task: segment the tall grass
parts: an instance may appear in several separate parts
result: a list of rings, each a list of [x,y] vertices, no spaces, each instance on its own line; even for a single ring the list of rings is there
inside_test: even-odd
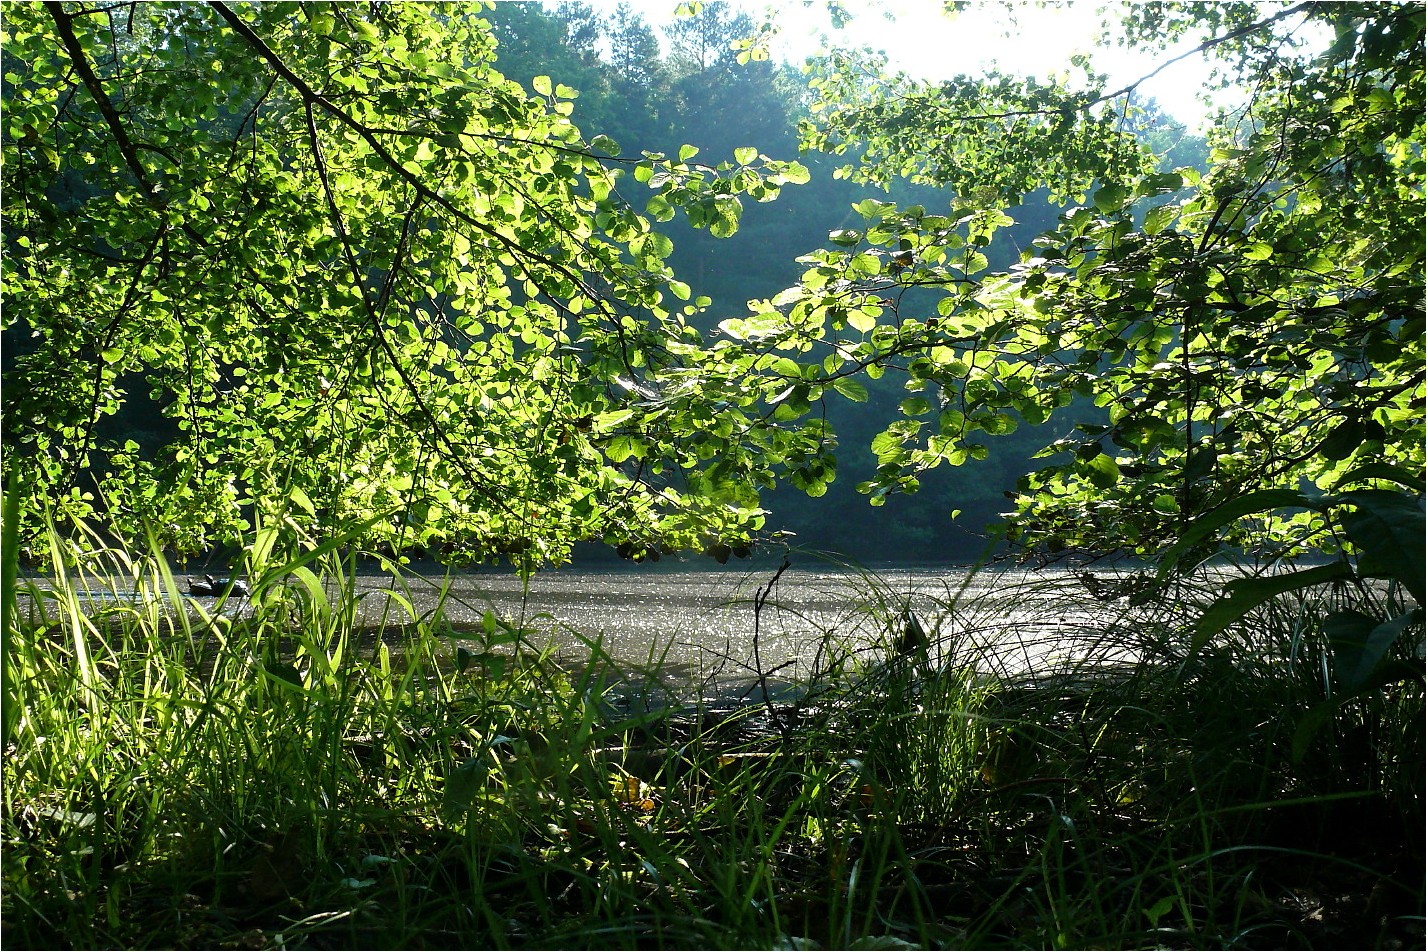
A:
[[[386,594],[363,590],[341,540],[282,558],[262,536],[242,556],[251,594],[191,601],[160,551],[121,553],[88,536],[83,557],[56,532],[46,575],[11,587],[6,703],[18,706],[4,764],[4,941],[19,947],[555,947],[806,948],[1275,947],[1410,941],[1421,934],[1422,686],[1409,684],[1343,709],[1298,760],[1291,743],[1300,715],[1328,692],[1319,604],[1275,603],[1234,638],[1190,655],[1187,629],[1209,592],[1186,587],[1139,605],[1101,603],[1028,577],[913,597],[868,574],[858,598],[877,643],[824,631],[820,662],[795,703],[769,701],[775,729],[752,729],[758,705],[728,719],[617,705],[592,640],[590,664],[560,667],[520,626],[490,614],[466,630],[424,604],[394,565]]]

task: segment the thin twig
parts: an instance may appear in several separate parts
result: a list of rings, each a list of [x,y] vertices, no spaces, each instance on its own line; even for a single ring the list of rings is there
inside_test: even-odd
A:
[[[754,598],[754,629],[753,642],[754,664],[763,701],[772,722],[777,728],[786,745],[791,739],[790,727],[773,705],[768,686],[768,675],[773,672],[765,672],[761,659],[761,616],[765,603],[777,585],[782,575],[791,565],[789,557],[785,554],[782,563],[768,583],[757,591]],[[775,670],[781,670],[786,664]]]

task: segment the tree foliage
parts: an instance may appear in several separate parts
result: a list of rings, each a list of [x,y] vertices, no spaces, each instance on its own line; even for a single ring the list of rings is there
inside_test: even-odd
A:
[[[814,451],[824,437],[819,424],[769,426],[740,382],[757,357],[731,359],[704,346],[688,321],[701,305],[665,265],[672,244],[652,226],[678,214],[719,236],[737,230],[744,196],[766,201],[807,172],[749,149],[713,166],[665,156],[623,157],[607,137],[585,138],[569,119],[577,91],[541,75],[526,90],[495,71],[493,34],[478,5],[214,4],[21,5],[7,11],[4,42],[5,335],[18,346],[4,389],[5,473],[24,489],[32,529],[46,508],[83,516],[102,504],[118,527],[191,552],[233,538],[256,518],[303,534],[368,523],[367,541],[403,546],[445,543],[474,558],[505,552],[526,565],[562,558],[574,539],[606,539],[632,553],[743,542],[761,525],[757,486],[774,481],[785,457]],[[179,433],[156,460],[142,457],[133,441],[105,445],[101,425],[140,380]]]
[[[730,332],[797,352],[829,339],[834,352],[819,362],[801,362],[767,385],[782,407],[829,386],[856,398],[856,375],[898,371],[909,391],[899,416],[872,441],[879,472],[862,487],[873,498],[916,487],[921,472],[985,456],[985,439],[1052,418],[1079,423],[1042,452],[1045,462],[1015,492],[1011,537],[1053,553],[1069,547],[1155,554],[1200,516],[1260,487],[1335,487],[1368,463],[1420,471],[1423,439],[1423,9],[1395,4],[1165,4],[1137,4],[1122,27],[1129,41],[1196,34],[1248,97],[1243,111],[1219,117],[1209,169],[1163,170],[1114,116],[1133,112],[1132,88],[1107,92],[1097,78],[1082,92],[989,76],[930,86],[872,72],[847,54],[832,54],[815,70],[815,120],[804,125],[806,144],[859,156],[843,172],[873,182],[901,175],[954,186],[959,200],[949,211],[863,200],[858,226],[833,233],[829,248],[808,257],[802,281],[729,326]],[[1011,204],[1036,186],[1080,198],[1008,271],[990,271],[984,249],[1017,210]],[[1308,515],[1277,523],[1287,544],[1334,545]],[[1222,541],[1247,542],[1251,527],[1240,520],[1223,526]]]
[[[672,58],[658,62],[651,29],[627,8],[601,22],[585,7],[224,3],[93,7],[62,3],[13,7],[4,39],[6,474],[25,487],[32,529],[46,506],[81,515],[105,505],[120,529],[196,551],[279,514],[293,533],[367,524],[366,542],[450,546],[465,556],[558,562],[576,539],[603,539],[636,556],[668,548],[741,548],[762,525],[762,491],[783,482],[820,497],[842,466],[832,423],[842,402],[880,419],[870,440],[876,468],[858,486],[874,503],[919,487],[932,469],[987,459],[997,438],[1047,424],[1061,432],[1013,495],[1010,537],[1043,552],[1122,549],[1149,556],[1190,533],[1203,547],[1261,539],[1262,512],[1196,524],[1260,489],[1349,491],[1422,467],[1423,10],[1398,4],[1136,4],[1106,34],[1137,44],[1192,36],[1248,104],[1218,121],[1208,166],[1178,166],[1164,118],[1078,61],[1077,85],[980,75],[928,85],[889,75],[868,55],[838,50],[813,67],[803,146],[843,157],[842,178],[871,185],[935,185],[954,198],[858,199],[822,249],[800,258],[801,279],[709,331],[706,302],[672,272],[674,222],[727,238],[743,225],[744,200],[767,201],[809,175],[802,165],[770,159],[788,112],[776,69],[749,47],[753,24],[712,3],[671,29]],[[145,390],[170,421],[173,436],[157,454],[104,425]],[[1321,505],[1274,524],[1285,546],[1335,544]],[[1019,203],[1044,194],[1078,203],[1033,241],[1025,229],[1044,212]],[[691,146],[675,145],[679,114],[707,120]],[[1011,234],[1027,249],[1009,268],[998,255]],[[609,130],[638,147],[668,151],[622,155]],[[730,136],[735,118],[753,115],[765,125]],[[590,52],[606,39],[616,70]]]

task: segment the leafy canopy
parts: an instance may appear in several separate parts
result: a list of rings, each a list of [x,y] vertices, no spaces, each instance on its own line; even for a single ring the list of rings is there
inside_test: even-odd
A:
[[[1208,168],[1163,169],[1138,136],[1134,87],[1108,91],[1092,72],[1078,88],[993,75],[930,85],[886,74],[867,56],[835,52],[814,66],[812,117],[803,126],[804,144],[850,157],[841,174],[880,185],[898,176],[947,185],[957,195],[950,208],[901,207],[871,198],[855,205],[861,224],[832,233],[829,247],[807,256],[803,280],[726,329],[794,355],[823,345],[825,356],[789,364],[778,374],[799,383],[770,402],[786,408],[829,386],[857,399],[856,375],[901,374],[907,391],[898,415],[871,444],[880,468],[861,488],[877,502],[890,492],[915,489],[923,471],[985,457],[986,440],[1028,424],[1058,421],[1065,435],[1044,447],[1042,466],[1018,486],[1008,528],[1013,539],[1051,553],[1074,547],[1155,555],[1203,516],[1256,489],[1374,483],[1370,477],[1420,472],[1423,461],[1423,7],[1382,3],[1270,5],[1149,3],[1129,6],[1119,27],[1125,42],[1164,42],[1163,37],[1198,36],[1226,79],[1241,86],[1248,105],[1217,120]],[[1078,201],[1006,271],[989,271],[986,251],[1023,196],[1037,189]],[[1334,547],[1319,512],[1278,520],[1274,538],[1288,546]],[[1227,521],[1204,543],[1263,541],[1257,519]]]
[[[1261,538],[1262,513],[1232,507],[1246,493],[1364,488],[1422,469],[1423,8],[1396,4],[1147,3],[1126,7],[1111,28],[1126,43],[1195,36],[1248,104],[1217,122],[1208,167],[1167,168],[1148,146],[1133,87],[1109,91],[1085,62],[1079,86],[983,75],[930,86],[889,75],[865,55],[835,52],[813,68],[804,146],[849,156],[841,175],[877,185],[898,177],[949,187],[953,204],[937,209],[866,198],[824,248],[804,257],[802,280],[706,337],[693,326],[702,305],[666,266],[673,245],[656,227],[679,216],[719,237],[738,229],[744,199],[767,201],[808,173],[742,144],[715,166],[699,164],[697,149],[625,158],[606,136],[586,137],[568,120],[577,91],[541,75],[526,90],[493,70],[493,36],[477,5],[218,3],[93,8],[61,3],[14,6],[6,20],[3,155],[6,208],[6,473],[28,493],[32,527],[45,504],[82,516],[102,499],[119,526],[189,550],[232,538],[256,516],[284,515],[294,534],[366,523],[368,542],[451,545],[472,558],[505,552],[526,565],[563,558],[574,539],[602,538],[635,555],[673,547],[742,546],[762,525],[759,491],[783,479],[817,496],[837,475],[836,442],[824,414],[827,399],[868,400],[866,379],[900,375],[907,394],[871,447],[879,467],[861,487],[875,504],[936,466],[984,459],[987,438],[1048,422],[1062,433],[1013,495],[1010,537],[1042,551],[1123,549],[1151,556],[1190,533],[1204,549]],[[1027,194],[1077,201],[1010,269],[992,270],[987,252]],[[162,410],[172,434],[158,455],[107,438],[104,422],[143,389]],[[1332,548],[1322,504],[1273,522],[1272,542]],[[690,42],[691,57],[729,54]]]
[[[568,120],[577,91],[539,75],[526,90],[493,70],[494,41],[479,4],[211,3],[129,5],[23,4],[6,10],[4,45],[5,338],[13,356],[4,391],[5,475],[23,490],[32,533],[46,509],[83,517],[102,505],[120,530],[192,552],[235,538],[256,519],[305,535],[366,523],[365,541],[400,547],[442,544],[471,559],[505,553],[524,566],[563,559],[574,540],[605,539],[631,553],[745,543],[763,522],[757,489],[825,442],[820,424],[771,424],[741,381],[765,356],[707,347],[688,321],[704,306],[665,264],[673,246],[653,225],[679,215],[721,237],[738,229],[743,200],[772,201],[782,185],[807,180],[804,168],[740,148],[732,161],[698,165],[694,149],[624,159],[608,137],[587,138]],[[169,433],[157,453],[108,437],[104,421],[147,391]]]

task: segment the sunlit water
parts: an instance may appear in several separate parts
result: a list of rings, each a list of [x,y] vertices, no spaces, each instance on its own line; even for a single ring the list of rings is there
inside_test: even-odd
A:
[[[570,652],[589,651],[583,641],[599,637],[602,650],[620,664],[685,667],[695,676],[739,677],[776,672],[784,676],[806,676],[833,650],[889,644],[902,629],[901,611],[911,609],[930,634],[977,639],[999,627],[1007,637],[1066,626],[1066,603],[1079,583],[1065,573],[985,573],[968,582],[966,571],[956,568],[885,569],[874,574],[835,569],[815,564],[787,569],[700,571],[648,573],[559,571],[535,577],[526,593],[517,579],[487,575],[458,577],[451,588],[460,605],[447,607],[448,617],[474,619],[488,607],[513,622],[523,619]]]
[[[989,674],[1012,675],[1091,657],[1124,661],[1126,652],[1104,636],[1123,624],[1123,608],[1094,601],[1074,574],[1063,571],[984,571],[973,576],[957,567],[898,568],[858,571],[810,559],[795,562],[780,574],[778,563],[678,570],[604,571],[555,570],[538,574],[527,584],[509,573],[408,573],[396,589],[388,575],[358,575],[362,625],[403,624],[440,617],[448,623],[453,645],[482,649],[481,623],[487,614],[523,632],[521,650],[554,649],[562,660],[579,665],[593,657],[632,677],[650,672],[675,694],[725,692],[761,682],[778,685],[807,679],[841,657],[872,665],[890,655],[910,609],[931,639],[934,660],[972,666]],[[117,599],[94,585],[90,602],[101,606]],[[244,613],[244,600],[234,599],[225,608],[230,613]],[[214,598],[193,598],[192,603],[212,611]],[[329,598],[339,587],[328,579]]]

